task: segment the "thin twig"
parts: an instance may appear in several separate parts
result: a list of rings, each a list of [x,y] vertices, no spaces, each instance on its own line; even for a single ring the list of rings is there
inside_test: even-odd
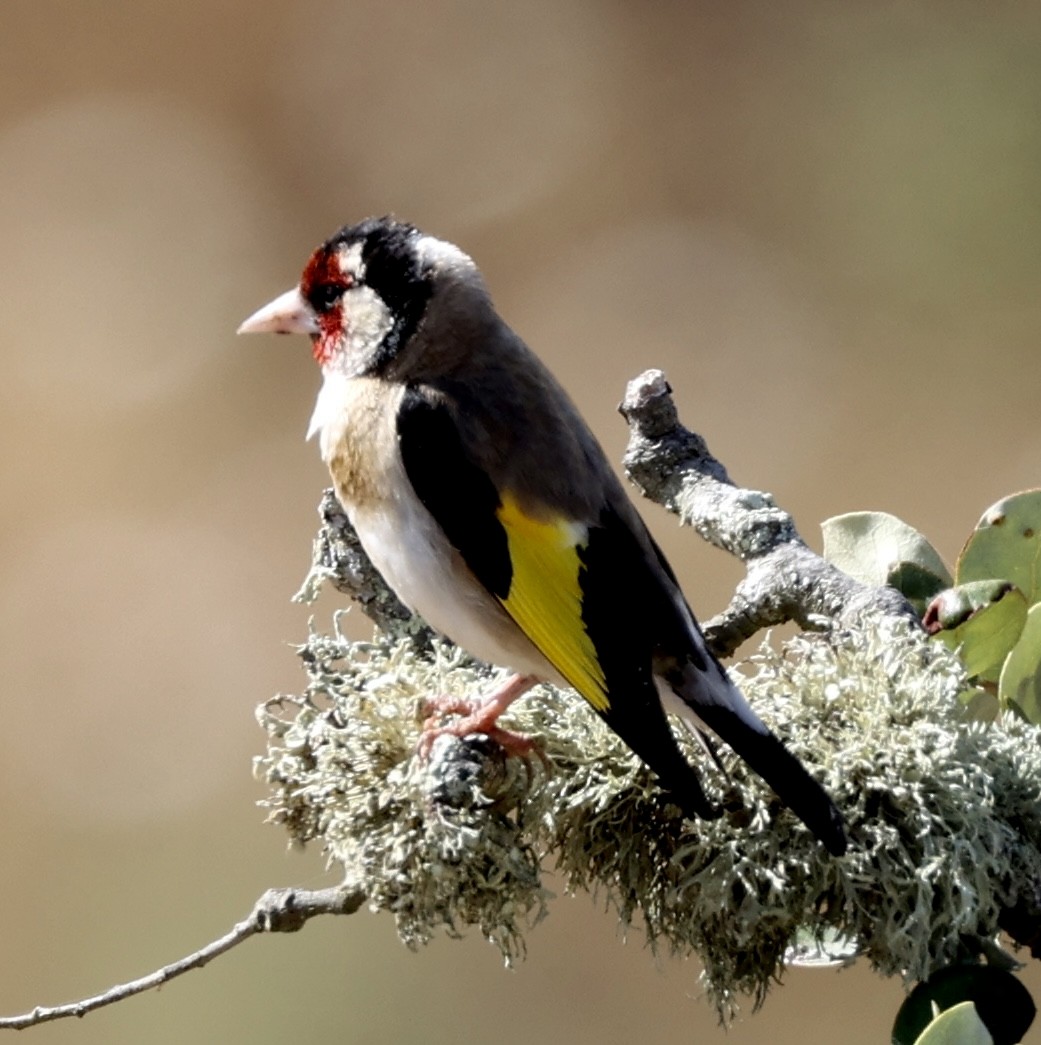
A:
[[[141,978],[115,986],[98,995],[67,1004],[51,1007],[38,1006],[29,1012],[20,1015],[0,1018],[0,1029],[19,1030],[55,1020],[70,1017],[81,1017],[92,1011],[160,986],[189,971],[200,968],[256,934],[298,931],[310,918],[323,914],[351,914],[366,900],[364,894],[340,887],[312,891],[289,888],[270,889],[259,898],[250,914],[227,933],[196,951]]]

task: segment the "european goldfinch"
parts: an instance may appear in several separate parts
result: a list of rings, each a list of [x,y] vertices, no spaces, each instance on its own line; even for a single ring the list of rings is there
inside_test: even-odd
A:
[[[700,736],[714,732],[766,780],[832,854],[841,855],[847,846],[842,817],[828,795],[756,715],[708,650],[672,570],[628,498],[594,436],[554,377],[497,314],[475,263],[460,249],[389,217],[344,227],[313,253],[298,284],[246,319],[238,332],[307,333],[324,378],[307,434],[317,436],[337,494],[368,555],[400,600],[473,656],[517,673],[450,731],[500,733],[495,721],[509,703],[540,681],[573,687],[648,766],[688,816],[719,817],[673,735],[665,711],[678,713]]]

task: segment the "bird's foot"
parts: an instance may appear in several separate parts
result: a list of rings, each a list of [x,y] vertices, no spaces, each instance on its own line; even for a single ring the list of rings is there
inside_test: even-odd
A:
[[[511,677],[489,695],[475,700],[445,695],[429,698],[424,707],[425,716],[417,748],[419,757],[427,760],[436,738],[446,735],[462,738],[474,734],[483,734],[503,748],[507,754],[527,760],[533,752],[545,763],[545,757],[534,740],[529,737],[505,729],[498,725],[498,718],[512,702],[533,687],[538,680],[529,676],[516,675]],[[459,715],[463,716],[446,723],[442,721],[444,715]]]
[[[507,730],[489,721],[487,714],[480,711],[475,711],[445,724],[440,724],[440,715],[435,713],[425,720],[416,751],[422,759],[428,759],[434,743],[440,736],[452,736],[460,738],[478,734],[486,736],[502,747],[509,756],[516,756],[526,759],[534,752],[539,753],[536,743],[533,739],[522,734]]]

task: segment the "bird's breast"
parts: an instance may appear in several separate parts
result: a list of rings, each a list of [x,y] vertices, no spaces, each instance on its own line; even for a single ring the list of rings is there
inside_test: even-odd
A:
[[[401,601],[435,628],[478,659],[559,683],[559,676],[491,594],[476,579],[415,492],[405,470],[398,446],[396,419],[404,387],[372,378],[341,379],[339,375],[328,375],[319,397],[310,428],[318,435],[322,456],[330,471],[335,490],[370,560]]]
[[[316,403],[307,436],[317,435],[322,458],[329,469],[338,496],[349,515],[361,507],[384,500],[389,493],[388,484],[393,472],[401,470],[395,431],[395,414],[402,391],[400,387],[372,378],[350,378],[335,372],[327,373]]]

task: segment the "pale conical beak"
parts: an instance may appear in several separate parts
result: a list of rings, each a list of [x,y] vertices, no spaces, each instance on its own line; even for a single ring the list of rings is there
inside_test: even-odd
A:
[[[314,313],[302,296],[297,286],[276,298],[247,318],[237,329],[237,334],[252,333],[306,334],[315,335],[320,332]]]

